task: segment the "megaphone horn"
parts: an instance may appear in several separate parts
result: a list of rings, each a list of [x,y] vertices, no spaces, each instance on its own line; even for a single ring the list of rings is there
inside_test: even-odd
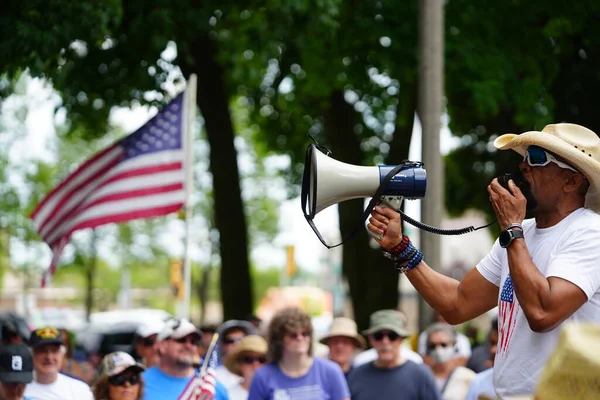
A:
[[[311,144],[307,150],[307,154],[302,187],[303,206],[305,214],[312,218],[318,213],[332,205],[351,199],[373,197],[389,173],[398,166],[393,165],[369,166],[357,166],[338,161],[324,154]],[[424,198],[426,190],[426,171],[419,163],[409,163],[395,174],[386,186],[382,188],[380,194],[384,196],[395,196],[413,199]],[[308,211],[304,206],[308,205]]]

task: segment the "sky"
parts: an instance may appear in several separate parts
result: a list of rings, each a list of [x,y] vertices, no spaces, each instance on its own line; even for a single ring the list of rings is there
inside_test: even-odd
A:
[[[295,249],[295,258],[298,266],[314,272],[318,271],[324,260],[329,259],[336,250],[327,250],[319,241],[304,218],[300,204],[300,199],[284,200],[282,195],[285,191],[281,182],[274,182],[274,192],[279,193],[278,197],[282,199],[279,211],[279,226],[280,232],[272,243],[262,245],[252,249],[251,256],[257,265],[284,267],[286,262],[286,246],[292,245]],[[3,115],[9,113],[24,101],[28,104],[29,112],[25,121],[26,134],[14,144],[10,154],[11,161],[17,164],[22,163],[28,157],[49,160],[51,155],[47,148],[49,140],[55,133],[53,120],[59,123],[64,122],[64,115],[53,113],[54,104],[59,101],[58,96],[40,80],[32,79],[20,88],[23,95],[7,99],[2,106]],[[111,114],[111,124],[120,126],[127,133],[133,132],[147,121],[156,111],[141,106],[133,109],[125,108],[115,109]],[[338,226],[337,205],[324,210],[315,217],[315,223],[329,244],[339,243],[340,239]],[[421,126],[416,118],[410,150],[409,159],[416,161],[421,160]],[[169,228],[174,234],[166,234],[164,238],[173,242],[166,246],[174,251],[176,257],[183,252],[182,230],[175,225]],[[444,154],[457,145],[460,140],[452,137],[444,117],[441,135],[441,150]],[[420,200],[406,201],[406,214],[420,221]],[[22,261],[28,252],[22,245],[16,243],[13,247],[13,256],[16,262]],[[18,123],[9,118],[4,121],[5,130],[18,129]],[[47,247],[39,262],[44,266],[49,264],[50,252]],[[243,154],[239,154],[239,165],[242,170],[249,165]],[[193,257],[200,257],[202,250],[197,248],[193,253]],[[272,160],[271,164],[281,164],[281,158]],[[20,177],[15,176],[17,184]],[[199,175],[195,179],[203,179]]]

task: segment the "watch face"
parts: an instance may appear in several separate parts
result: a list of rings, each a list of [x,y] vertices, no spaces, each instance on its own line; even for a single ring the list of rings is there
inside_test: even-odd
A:
[[[512,240],[512,235],[511,237],[510,231],[506,230],[504,231],[502,231],[499,237],[499,242],[501,246],[501,247],[505,248],[506,247],[510,244]]]

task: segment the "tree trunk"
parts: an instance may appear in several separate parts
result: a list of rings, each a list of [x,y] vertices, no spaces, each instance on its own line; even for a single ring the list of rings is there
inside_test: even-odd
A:
[[[188,65],[184,59],[180,67],[187,77],[191,73],[197,73],[198,80],[197,102],[204,120],[209,144],[211,149],[210,160],[210,168],[213,175],[214,199],[214,215],[216,226],[220,234],[220,251],[221,263],[220,274],[221,294],[224,320],[243,317],[252,311],[252,291],[251,278],[249,269],[247,227],[241,193],[236,150],[234,144],[234,133],[229,108],[229,97],[226,87],[224,70],[217,60],[218,51],[214,42],[203,33],[197,39],[191,48],[193,52],[193,65]]]
[[[388,260],[382,256],[381,251],[372,249],[369,245],[370,238],[363,225],[359,225],[359,220],[364,208],[363,199],[344,202],[339,204],[340,230],[343,238],[347,237],[354,229],[358,229],[355,235],[343,248],[343,265],[342,270],[348,281],[355,319],[360,330],[368,327],[370,314],[381,309],[395,309],[398,304],[398,274],[392,267]],[[361,165],[365,157],[360,148],[360,143],[357,136],[354,132],[354,126],[357,121],[357,115],[353,108],[344,99],[342,91],[335,91],[330,98],[331,107],[326,132],[335,160],[357,165]]]

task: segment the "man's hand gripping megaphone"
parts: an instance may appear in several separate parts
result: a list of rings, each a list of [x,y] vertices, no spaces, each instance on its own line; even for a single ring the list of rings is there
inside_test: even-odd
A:
[[[401,218],[399,213],[393,209],[380,204],[373,209],[367,225],[367,229],[376,242],[381,246],[388,251],[396,247],[401,243],[403,236],[401,226]]]

